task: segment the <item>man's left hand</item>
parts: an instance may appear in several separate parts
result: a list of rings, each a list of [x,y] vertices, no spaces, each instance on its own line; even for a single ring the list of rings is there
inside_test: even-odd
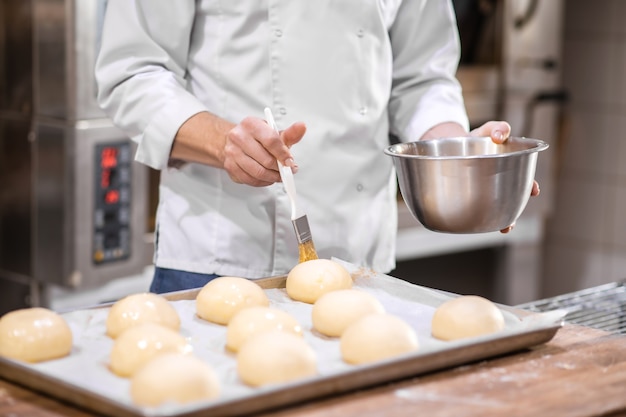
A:
[[[506,122],[502,121],[490,121],[475,129],[470,132],[470,136],[490,136],[494,142],[499,144],[502,143],[508,139],[510,135],[511,129],[510,125]],[[535,179],[531,192],[531,196],[535,196],[539,195],[540,191],[539,185]],[[513,224],[500,231],[503,233],[508,233],[513,229],[515,224]]]

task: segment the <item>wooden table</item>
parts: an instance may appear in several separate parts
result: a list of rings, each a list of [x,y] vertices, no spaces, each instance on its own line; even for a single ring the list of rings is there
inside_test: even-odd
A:
[[[570,417],[603,415],[626,416],[626,336],[610,334],[585,327],[565,325],[549,343],[525,351],[346,394],[286,408],[261,415],[266,416],[331,417],[408,416],[566,416]],[[0,379],[0,417],[85,417],[93,414]]]

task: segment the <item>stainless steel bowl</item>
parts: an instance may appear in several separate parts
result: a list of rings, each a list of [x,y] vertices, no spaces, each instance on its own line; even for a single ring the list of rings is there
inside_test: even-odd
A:
[[[455,137],[396,144],[385,149],[385,153],[393,158],[403,199],[414,217],[430,230],[451,233],[478,233],[499,231],[514,223],[526,207],[531,192],[536,169],[538,153],[548,148],[548,144],[540,140],[512,136],[503,144],[495,144],[490,137]]]

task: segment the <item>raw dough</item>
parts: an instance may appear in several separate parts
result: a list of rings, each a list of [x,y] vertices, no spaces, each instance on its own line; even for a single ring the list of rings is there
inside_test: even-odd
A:
[[[156,323],[172,329],[176,331],[180,330],[180,319],[176,310],[169,303],[165,298],[160,295],[152,293],[139,293],[125,297],[113,304],[107,317],[106,325],[107,335],[112,338],[116,338],[125,330],[135,325],[148,322]]]
[[[325,294],[318,299],[313,306],[312,313],[312,321],[314,329],[327,336],[334,337],[339,337],[349,325],[365,315],[372,313],[383,313],[385,310],[381,303],[372,295],[363,291],[355,289],[347,289],[334,291]]]
[[[363,364],[377,361],[414,351],[419,347],[417,335],[413,329],[399,317],[385,313],[374,313],[363,317],[348,327],[341,336],[340,343],[341,354],[344,361],[353,364]]]
[[[196,298],[196,311],[198,316],[203,319],[219,324],[226,325],[234,315],[236,313],[245,308],[255,306],[269,306],[269,300],[263,289],[257,284],[247,279],[238,277],[219,277],[207,283],[198,294]]]
[[[487,299],[479,296],[471,295],[464,295],[445,302],[437,308],[432,319],[431,332],[434,337],[446,341],[478,336],[496,332],[504,328],[504,318],[501,312],[494,303]]]
[[[317,374],[316,357],[314,350],[308,345],[302,337],[286,332],[278,330],[273,330],[259,335],[250,340],[242,346],[237,356],[237,370],[242,382],[252,386],[260,386],[291,381]]]
[[[327,293],[332,291],[351,288],[353,283],[350,273],[340,264],[331,260],[325,259],[316,259],[297,264],[289,273],[286,280],[286,289],[289,296],[294,300],[312,304],[316,302],[318,298]]]
[[[126,377],[130,377],[143,366],[156,357],[161,354],[168,353],[175,353],[188,354],[192,352],[192,347],[180,333],[166,327],[153,323],[146,323],[134,326],[121,333],[114,343],[110,355],[110,367],[113,372],[119,376]]]
[[[237,352],[245,342],[262,333],[272,330],[280,330],[289,332],[299,336],[303,336],[303,331],[301,326],[295,318],[287,312],[271,307],[251,307],[242,310],[233,316],[228,325],[226,336],[226,347],[232,351]]]
[[[131,380],[131,397],[134,403],[141,406],[158,406],[164,403],[178,403],[182,404],[191,402],[216,398],[220,393],[220,385],[217,375],[211,366],[202,360],[192,355],[187,355],[176,353],[165,353],[153,359],[135,373]]]
[[[27,308],[6,313],[0,320],[0,356],[33,363],[68,356],[72,348],[73,339],[71,330],[64,318],[54,311],[43,308]]]

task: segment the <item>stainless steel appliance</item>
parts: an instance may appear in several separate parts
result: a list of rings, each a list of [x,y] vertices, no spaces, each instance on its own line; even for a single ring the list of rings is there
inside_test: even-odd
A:
[[[113,279],[139,273],[150,262],[151,250],[145,236],[149,226],[148,199],[148,169],[133,162],[134,144],[106,118],[96,104],[96,87],[93,71],[99,43],[99,35],[106,4],[106,0],[0,0],[0,184],[0,313],[19,307],[48,304],[48,289],[52,286],[72,288],[94,288]]]

